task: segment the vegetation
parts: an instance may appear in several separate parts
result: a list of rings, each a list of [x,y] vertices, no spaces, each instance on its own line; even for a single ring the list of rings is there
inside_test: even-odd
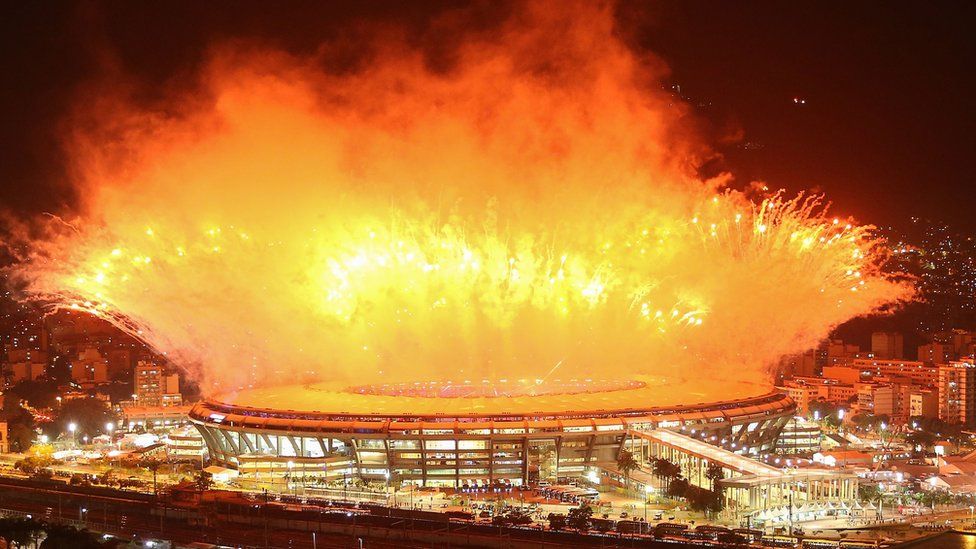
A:
[[[114,420],[105,401],[94,398],[78,398],[64,401],[59,409],[55,418],[45,429],[46,433],[53,439],[69,431],[68,425],[74,423],[77,429],[75,435],[79,440],[84,436],[93,437],[105,432],[105,425]]]
[[[876,501],[883,495],[877,484],[868,484],[863,482],[858,485],[858,498],[862,501]]]
[[[620,471],[624,473],[628,484],[630,479],[630,473],[635,469],[639,468],[639,464],[634,458],[633,453],[624,449],[620,453],[617,459],[617,465]]]
[[[879,415],[869,414],[857,414],[851,418],[852,423],[858,428],[862,430],[879,430],[882,424],[890,425],[891,424],[889,415],[883,414]]]
[[[207,490],[212,487],[213,481],[212,476],[204,471],[201,471],[195,480],[197,487],[201,490]]]
[[[40,523],[32,520],[16,518],[0,518],[0,536],[6,543],[10,547],[26,547],[35,543],[37,538],[42,530]]]
[[[922,432],[932,435],[931,442],[943,439],[958,444],[963,436],[963,425],[947,423],[937,418],[930,418],[915,416],[910,418],[909,425],[916,426],[915,433]]]
[[[59,525],[47,525],[43,529],[46,534],[46,539],[39,545],[40,549],[94,549],[104,547],[95,534],[86,530],[79,530],[71,526]]]
[[[723,479],[725,476],[723,468],[718,463],[712,462],[708,466],[705,475],[711,482],[711,490],[715,493],[717,485],[717,481]]]
[[[671,484],[673,480],[679,478],[681,475],[680,467],[667,459],[660,458],[656,458],[653,462],[652,468],[653,474],[664,482],[665,488],[665,492],[668,493]]]
[[[683,498],[690,485],[688,481],[680,476],[669,482],[665,492],[667,496],[675,498]]]
[[[556,531],[561,530],[567,526],[566,516],[562,514],[553,513],[549,513],[547,518],[549,523],[549,529]]]
[[[848,408],[836,403],[821,401],[817,401],[809,403],[809,409],[811,416],[819,417],[821,422],[835,428],[840,427],[842,420],[840,419],[839,410]]]
[[[532,524],[533,521],[530,515],[517,509],[513,509],[506,514],[497,514],[493,517],[492,521],[494,525],[503,526],[515,526]]]
[[[105,547],[96,535],[86,530],[79,530],[70,526],[47,524],[33,519],[11,518],[0,518],[0,538],[11,548],[37,547],[41,549],[93,549]],[[43,533],[44,540],[38,546],[37,542]]]
[[[143,468],[150,470],[153,474],[153,492],[154,494],[158,493],[157,482],[157,474],[159,470],[164,464],[162,461],[154,458],[143,458],[138,465]]]
[[[35,430],[35,425],[33,417],[27,410],[20,406],[19,399],[5,398],[4,401],[6,406],[4,410],[4,415],[7,421],[8,433],[8,441],[10,445],[10,449],[15,452],[26,452],[30,447],[36,435]]]
[[[29,406],[33,408],[50,408],[55,406],[58,393],[58,384],[54,381],[41,378],[37,380],[25,380],[18,383],[6,391],[5,399],[13,399],[26,401]]]
[[[569,527],[582,531],[586,531],[590,529],[593,512],[592,508],[587,503],[581,503],[579,507],[571,508],[567,516],[566,522]]]
[[[14,468],[22,472],[27,475],[34,475],[53,464],[54,460],[50,456],[36,455],[29,455],[15,462]]]
[[[669,497],[685,499],[693,510],[708,513],[716,513],[722,510],[723,506],[723,502],[721,492],[717,490],[707,490],[693,485],[680,476],[669,483],[666,493]]]

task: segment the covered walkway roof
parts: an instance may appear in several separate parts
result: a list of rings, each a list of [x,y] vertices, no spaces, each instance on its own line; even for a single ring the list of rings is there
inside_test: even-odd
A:
[[[758,461],[718,447],[703,441],[665,429],[659,429],[647,432],[633,432],[634,436],[647,439],[673,448],[688,454],[717,463],[724,467],[735,471],[743,475],[770,476],[784,476],[785,474],[782,470]]]

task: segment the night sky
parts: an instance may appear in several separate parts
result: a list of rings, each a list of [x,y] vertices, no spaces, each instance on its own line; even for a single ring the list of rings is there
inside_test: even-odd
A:
[[[904,226],[911,215],[940,220],[965,231],[976,229],[973,201],[974,102],[976,97],[973,25],[976,21],[976,5],[969,3],[917,3],[685,2],[624,2],[618,7],[620,27],[636,47],[655,52],[666,60],[674,73],[665,85],[680,84],[682,94],[698,104],[715,140],[742,132],[739,143],[718,145],[726,160],[715,169],[731,168],[742,183],[757,178],[792,191],[813,189],[825,191],[839,213],[853,215],[861,221]],[[78,88],[112,70],[137,78],[148,96],[192,74],[210,43],[236,37],[261,40],[294,51],[310,51],[348,25],[366,19],[405,24],[428,44],[432,37],[424,31],[432,15],[469,3],[361,2],[291,2],[9,2],[0,13],[3,82],[0,93],[0,205],[21,214],[68,211],[73,203],[56,137]],[[487,28],[505,16],[511,6],[480,3],[464,21]],[[444,45],[459,37],[444,36]]]

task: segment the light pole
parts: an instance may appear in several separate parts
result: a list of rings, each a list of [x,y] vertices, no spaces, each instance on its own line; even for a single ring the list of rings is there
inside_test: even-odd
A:
[[[644,487],[645,494],[644,503],[644,522],[647,523],[647,511],[650,495],[653,489],[649,484]]]
[[[294,463],[293,461],[289,460],[287,463],[288,470],[288,474],[286,486],[286,492],[293,484],[292,474],[292,470]],[[296,490],[296,496],[297,494],[297,488]]]
[[[70,422],[67,427],[68,427],[68,431],[71,433],[72,441],[72,446],[76,446],[75,432],[76,432],[77,427],[76,423],[72,422]]]
[[[973,524],[974,516],[974,510],[976,510],[976,506],[972,505],[969,506],[970,514],[970,520],[971,524]]]

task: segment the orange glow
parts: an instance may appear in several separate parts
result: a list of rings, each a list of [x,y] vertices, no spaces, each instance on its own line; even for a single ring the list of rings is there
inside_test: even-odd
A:
[[[376,45],[375,61],[368,68],[339,76],[320,70],[320,60],[236,45],[219,48],[200,79],[202,88],[172,94],[164,110],[141,108],[114,95],[86,105],[84,114],[96,124],[80,126],[69,145],[85,204],[72,226],[34,244],[35,256],[15,271],[34,297],[108,318],[187,367],[209,386],[233,387],[326,379],[401,381],[471,378],[621,377],[694,371],[705,380],[732,376],[759,382],[779,356],[814,346],[834,325],[911,296],[908,287],[882,278],[877,267],[884,254],[866,227],[829,219],[816,199],[771,197],[760,203],[691,174],[708,152],[694,137],[688,110],[653,84],[664,68],[636,57],[614,36],[608,9],[585,5],[571,15],[521,14],[492,36],[474,36],[456,49],[457,67],[433,72],[422,55],[389,33]]]

